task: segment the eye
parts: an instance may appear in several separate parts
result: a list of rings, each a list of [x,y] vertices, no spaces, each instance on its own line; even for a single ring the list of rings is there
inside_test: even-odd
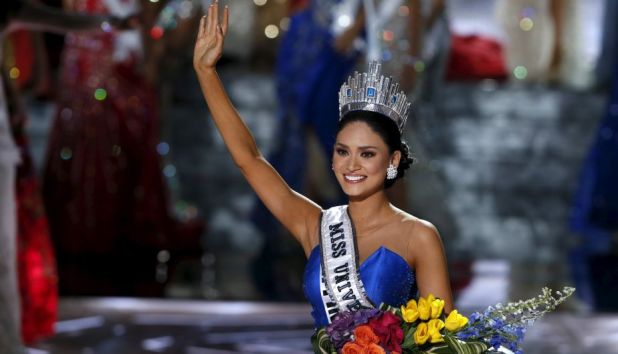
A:
[[[375,156],[375,152],[371,151],[365,151],[361,153],[361,157],[366,158],[370,158]]]
[[[340,148],[338,148],[334,151],[336,151],[337,155],[342,156],[347,156],[348,153],[347,150]]]

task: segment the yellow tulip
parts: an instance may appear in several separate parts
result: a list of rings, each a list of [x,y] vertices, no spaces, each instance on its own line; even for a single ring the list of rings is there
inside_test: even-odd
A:
[[[445,325],[443,321],[439,319],[433,319],[428,322],[428,333],[430,337],[430,343],[436,343],[443,342],[444,340],[440,331],[444,328]]]
[[[454,332],[464,327],[468,322],[468,318],[458,313],[457,310],[453,310],[448,316],[446,319],[445,324],[446,329],[452,332]]]
[[[430,316],[433,320],[441,316],[445,304],[444,300],[440,299],[434,299],[430,304],[430,309],[431,313]]]
[[[401,306],[402,318],[403,316],[404,321],[408,322],[409,323],[414,322],[418,319],[419,315],[418,309],[416,301],[413,299],[406,304],[406,306]]]
[[[421,345],[425,344],[429,338],[428,327],[427,323],[423,322],[417,326],[417,327],[414,334],[414,339],[416,344]]]
[[[430,305],[425,298],[421,297],[418,301],[418,307],[419,317],[421,320],[425,320],[429,319],[431,312]]]

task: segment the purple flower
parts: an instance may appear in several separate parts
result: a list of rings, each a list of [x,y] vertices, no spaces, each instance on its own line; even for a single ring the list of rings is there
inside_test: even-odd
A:
[[[337,314],[334,318],[331,324],[326,327],[326,332],[330,338],[334,346],[339,350],[348,341],[349,341],[354,329],[359,325],[366,323],[381,312],[377,309],[362,309],[357,311],[348,311]]]
[[[499,348],[503,341],[502,339],[503,338],[498,335],[494,335],[490,338],[489,343],[492,347],[496,349]]]
[[[478,312],[475,312],[471,314],[469,318],[470,323],[473,323],[478,321],[482,319],[483,315]]]

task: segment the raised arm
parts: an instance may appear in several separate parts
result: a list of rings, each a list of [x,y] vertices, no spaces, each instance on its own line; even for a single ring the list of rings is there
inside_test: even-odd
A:
[[[203,93],[214,121],[235,163],[240,169],[247,180],[264,204],[274,215],[294,236],[301,244],[308,255],[314,241],[312,237],[317,229],[317,225],[321,211],[320,207],[308,199],[292,190],[260,153],[250,132],[231,103],[215,70],[215,66],[222,53],[224,38],[227,32],[229,12],[227,6],[223,11],[223,22],[219,23],[218,1],[208,7],[208,15],[201,19],[194,51],[194,65],[200,84]]]

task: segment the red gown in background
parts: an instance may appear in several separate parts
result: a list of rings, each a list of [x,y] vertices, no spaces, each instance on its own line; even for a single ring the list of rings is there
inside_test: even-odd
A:
[[[58,294],[57,290],[58,280],[53,250],[50,240],[48,224],[40,193],[39,185],[28,149],[28,142],[23,130],[23,124],[16,124],[14,128],[14,137],[21,152],[21,163],[18,168],[17,174],[18,248],[18,272],[20,292],[22,327],[22,336],[24,343],[29,344],[39,339],[53,334],[57,312]],[[24,122],[23,118],[17,117],[19,122]]]
[[[58,111],[51,131],[44,174],[44,198],[57,255],[61,294],[76,295],[133,295],[156,296],[162,295],[162,286],[155,278],[158,252],[168,244],[170,235],[176,233],[178,224],[170,217],[166,187],[162,175],[157,145],[159,141],[159,120],[155,90],[138,71],[142,61],[141,40],[137,31],[123,32],[70,34],[66,36],[58,93]],[[109,13],[104,4],[114,3],[118,6],[131,6],[135,0],[75,0],[75,11],[91,13]],[[195,241],[202,230],[194,229]]]
[[[6,83],[12,136],[20,152],[20,162],[17,169],[16,188],[17,222],[17,268],[19,285],[21,318],[21,332],[24,343],[29,344],[44,337],[52,335],[57,313],[58,294],[57,289],[58,281],[53,249],[50,240],[49,230],[35,169],[30,154],[28,140],[24,130],[27,118],[20,104],[16,89],[12,84],[22,87],[30,82],[33,65],[33,42],[30,31],[19,31],[9,34],[6,47],[5,65],[10,66],[4,69],[19,69],[19,75],[14,77],[13,83]]]

